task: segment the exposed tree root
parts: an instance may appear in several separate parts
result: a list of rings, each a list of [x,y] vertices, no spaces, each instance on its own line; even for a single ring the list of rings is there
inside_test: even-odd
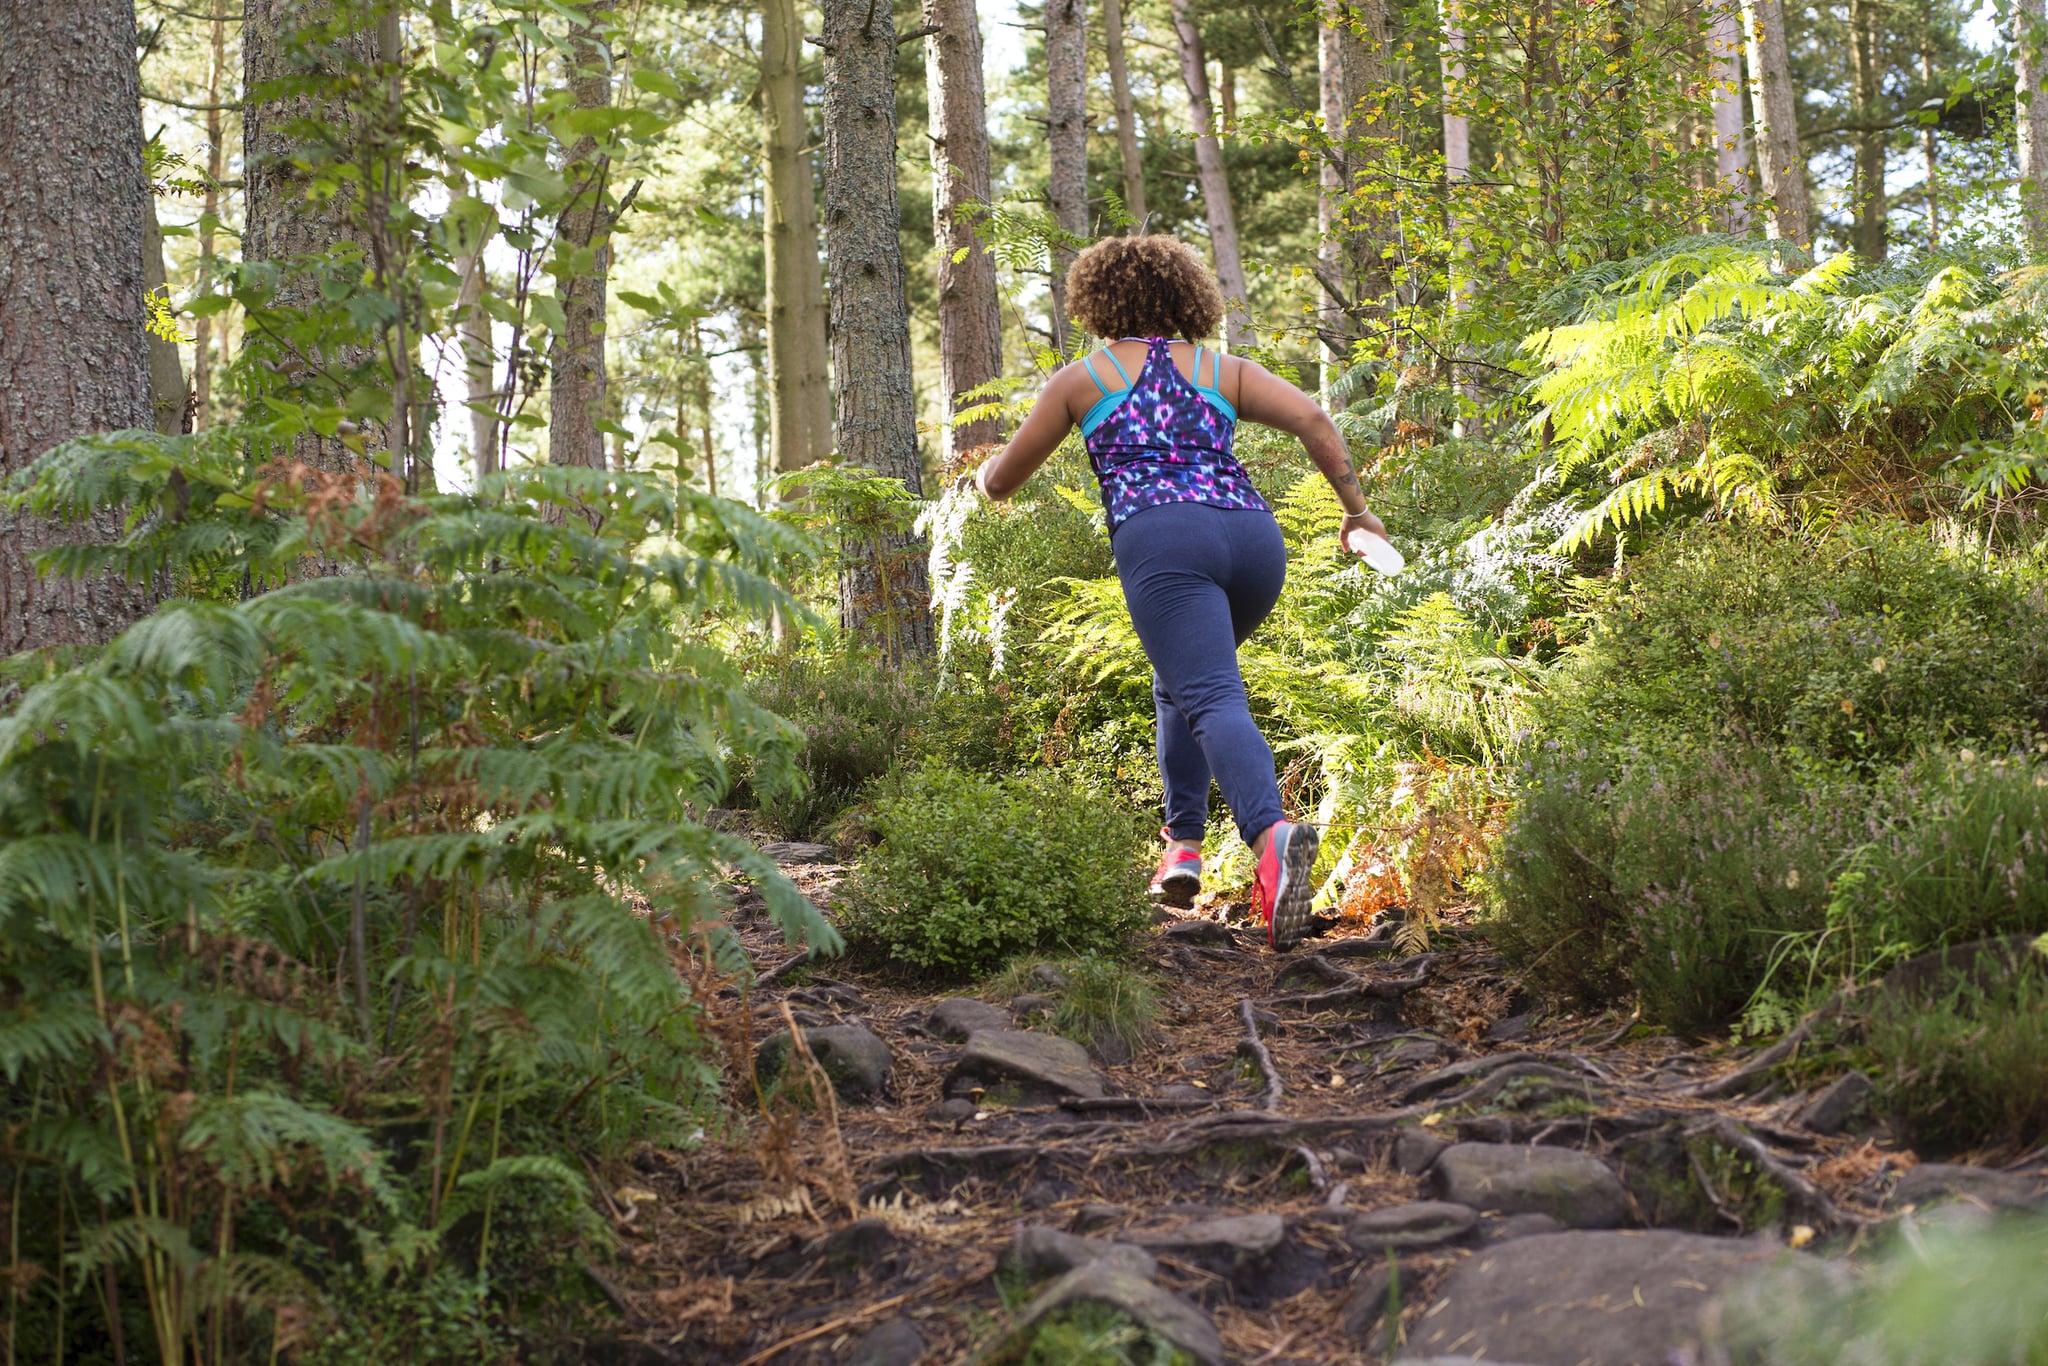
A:
[[[1762,1142],[1739,1126],[1733,1118],[1724,1115],[1716,1117],[1693,1129],[1691,1133],[1708,1135],[1750,1159],[1760,1171],[1783,1189],[1794,1211],[1821,1231],[1863,1227],[1868,1221],[1861,1216],[1845,1212],[1803,1176],[1772,1153]]]
[[[1240,1054],[1253,1058],[1265,1080],[1266,1086],[1263,1098],[1263,1110],[1277,1111],[1284,1092],[1281,1076],[1269,1050],[1261,1038],[1251,999],[1246,998],[1240,1001],[1239,1015],[1245,1026],[1245,1037],[1239,1048]]]

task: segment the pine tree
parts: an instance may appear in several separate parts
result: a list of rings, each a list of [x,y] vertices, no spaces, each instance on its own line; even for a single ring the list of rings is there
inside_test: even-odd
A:
[[[1805,247],[1811,244],[1810,211],[1805,162],[1797,129],[1797,104],[1791,81],[1784,16],[1781,0],[1742,0],[1757,128],[1757,155],[1760,185],[1770,206],[1767,234]]]
[[[0,215],[0,463],[0,478],[22,470],[58,444],[81,434],[152,426],[149,357],[144,328],[144,249],[147,209],[133,0],[83,0],[60,6],[32,0],[5,0],[0,12]],[[28,515],[0,512],[0,656],[42,646],[101,643],[147,610],[153,595],[109,577],[75,580],[40,576],[32,563],[38,551],[62,542],[112,539],[122,520],[111,510],[94,518],[86,537]]]
[[[804,107],[802,35],[793,0],[763,0],[761,74],[764,179],[763,192],[770,438],[775,469],[789,472],[825,458],[833,448],[831,392],[827,372],[827,307],[820,273],[817,210]]]
[[[605,329],[612,209],[608,193],[609,158],[595,137],[585,132],[566,153],[572,197],[558,219],[555,250],[563,323],[550,348],[550,408],[549,453],[550,463],[600,469],[606,466],[603,435],[597,424],[605,415],[606,394]],[[604,111],[611,100],[611,57],[601,16],[608,0],[586,0],[574,10],[564,56],[571,66],[568,83],[576,112]]]
[[[837,419],[840,461],[900,481],[912,495],[922,496],[896,175],[895,28],[890,7],[865,0],[825,0],[820,44],[825,54],[825,223],[834,371],[838,374]],[[873,538],[850,538],[840,588],[841,626],[849,636],[882,646],[892,657],[929,654],[934,645],[926,560],[920,543],[907,533],[893,531]]]
[[[1136,127],[1136,117],[1125,50],[1122,0],[1102,0],[1105,57],[1110,79],[1113,105],[1116,118],[1122,190],[1126,211],[1133,221],[1133,232],[1143,232],[1149,215]]]
[[[1048,90],[1048,126],[1049,194],[1053,220],[1069,238],[1086,238],[1090,226],[1087,205],[1087,145],[1085,8],[1082,0],[1046,0],[1044,11],[1045,44]],[[1065,274],[1076,252],[1063,242],[1050,252],[1053,341],[1062,354],[1069,350],[1071,339],[1065,299]]]
[[[1233,207],[1216,128],[1206,69],[1206,54],[1192,11],[1191,0],[1170,0],[1184,86],[1188,94],[1200,186],[1210,234],[1215,271],[1229,305],[1225,320],[1226,343],[1232,351],[1240,350],[1251,341],[1246,286]]]
[[[994,414],[955,426],[960,394],[993,381],[1002,372],[1002,340],[995,260],[977,238],[963,205],[987,205],[993,199],[980,29],[974,0],[927,0],[924,13],[932,158],[934,234],[938,249],[938,309],[944,456],[1001,440],[1002,423]]]
[[[2048,259],[2048,88],[2044,88],[2044,70],[2048,70],[2048,9],[2044,9],[2044,0],[2016,0],[2015,17],[2018,29],[2015,64],[2017,75],[2017,103],[2016,116],[2022,226],[2030,255],[2038,262]]]

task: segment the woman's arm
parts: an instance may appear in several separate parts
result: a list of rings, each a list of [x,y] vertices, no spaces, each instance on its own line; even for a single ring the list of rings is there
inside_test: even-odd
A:
[[[975,483],[987,498],[1000,501],[1011,496],[1048,460],[1075,425],[1070,406],[1078,364],[1062,368],[1050,380],[1019,429],[1002,451],[982,463],[975,471]]]
[[[1299,388],[1252,362],[1240,360],[1238,411],[1241,418],[1284,431],[1299,438],[1310,457],[1338,495],[1346,513],[1339,534],[1360,527],[1384,537],[1386,528],[1368,508],[1344,439],[1326,412]]]

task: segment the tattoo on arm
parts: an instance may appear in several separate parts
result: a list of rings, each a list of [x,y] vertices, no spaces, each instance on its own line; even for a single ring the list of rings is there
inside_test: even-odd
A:
[[[1340,487],[1357,488],[1359,483],[1351,460],[1345,459],[1342,470],[1336,477],[1335,481]]]

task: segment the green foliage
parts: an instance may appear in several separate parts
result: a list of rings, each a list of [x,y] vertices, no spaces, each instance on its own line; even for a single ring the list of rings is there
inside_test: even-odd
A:
[[[452,1366],[486,1366],[516,1359],[516,1341],[494,1317],[486,1280],[446,1269],[416,1280],[399,1277],[381,1280],[344,1267],[329,1282],[329,1314],[305,1336],[293,1359],[311,1366],[378,1366],[395,1360]]]
[[[1952,939],[2042,924],[2038,770],[2018,756],[2047,723],[2048,655],[2039,621],[2042,591],[2019,573],[1946,552],[1928,536],[1877,526],[1846,528],[1812,542],[1725,530],[1682,536],[1638,560],[1599,594],[1582,638],[1531,708],[1537,734],[1491,884],[1501,909],[1500,937],[1552,988],[1600,1001],[1633,987],[1656,1019],[1694,1030],[1729,1020],[1782,970],[1789,988],[1872,970],[1891,958]],[[1977,762],[1973,744],[2003,758]]]
[[[833,656],[773,655],[754,661],[749,693],[761,706],[796,725],[804,734],[797,760],[801,781],[775,787],[765,778],[750,785],[766,826],[785,838],[814,839],[834,834],[837,821],[860,802],[868,786],[900,763],[932,760],[986,772],[1005,772],[1017,765],[1009,739],[1008,687],[966,679],[943,687],[932,673],[912,666],[894,666],[861,652]]]
[[[1113,952],[1146,920],[1146,833],[1139,819],[1121,803],[1057,773],[1033,771],[1009,779],[990,779],[939,766],[902,771],[883,784],[875,801],[873,823],[881,844],[859,864],[845,928],[851,940],[908,966],[951,979],[984,975],[1017,955]]]
[[[1739,1366],[1827,1366],[1850,1361],[1878,1366],[1922,1366],[1937,1362],[1969,1366],[2041,1366],[2048,1361],[2048,1310],[2038,1292],[2043,1272],[2048,1269],[2048,1221],[2036,1216],[2017,1216],[1995,1222],[1959,1221],[1933,1228],[1925,1221],[1898,1233],[1848,1274],[1834,1274],[1806,1259],[1796,1260],[1739,1291],[1721,1315],[1727,1347]]]
[[[1105,1305],[1083,1303],[1051,1315],[1039,1323],[1019,1360],[1022,1366],[1191,1366],[1193,1358],[1166,1338]]]
[[[2000,1146],[2023,1149],[2048,1132],[2048,1089],[2041,1084],[2048,1071],[2048,935],[2031,963],[2010,971],[2003,964],[1962,971],[1954,983],[1931,999],[1894,991],[1880,991],[1867,1016],[1863,1052],[1873,1063],[1880,1106],[1900,1133],[1919,1150],[1936,1155]]]
[[[1132,1056],[1143,1043],[1160,1008],[1156,991],[1144,970],[1103,955],[1093,953],[1064,960],[1027,959],[1012,962],[993,984],[997,995],[1010,996],[1046,990],[1031,972],[1042,964],[1050,965],[1066,982],[1058,989],[1050,1023],[1056,1032],[1106,1055]]]
[[[1704,239],[1678,242],[1610,271],[1588,271],[1573,284],[1584,295],[1577,320],[1530,336],[1524,349],[1544,366],[1531,394],[1556,443],[1561,479],[1596,467],[1612,487],[1562,540],[1567,549],[1648,520],[1671,505],[1708,506],[1762,525],[1826,521],[1873,505],[1900,512],[1933,500],[1980,502],[2027,487],[2038,475],[2040,397],[2048,370],[2048,292],[2037,269],[2004,274],[2004,263],[1985,257],[1924,257],[1900,267],[1861,270],[1846,251],[1801,272],[1780,273],[1777,244]]]
[[[201,595],[174,598],[96,654],[18,657],[6,666],[20,692],[0,722],[0,1062],[27,1261],[86,1260],[126,1280],[167,1360],[196,1322],[208,1337],[253,1314],[290,1322],[338,1311],[323,1289],[332,1275],[424,1275],[463,1262],[486,1271],[494,1297],[527,1295],[602,1237],[572,1147],[601,1156],[643,1137],[678,1141],[708,1097],[712,1065],[670,946],[717,906],[713,885],[735,870],[753,878],[790,936],[830,950],[839,937],[757,850],[692,818],[726,786],[728,755],[788,782],[797,737],[753,700],[702,630],[708,613],[735,623],[799,610],[770,573],[804,544],[787,528],[651,476],[549,468],[510,476],[478,497],[407,497],[396,478],[245,472],[236,441],[129,432],[63,446],[14,483],[14,507],[82,526],[109,504],[138,510],[112,544],[52,551],[44,566],[185,584]],[[481,1316],[451,1311],[445,1332],[496,1341]]]

